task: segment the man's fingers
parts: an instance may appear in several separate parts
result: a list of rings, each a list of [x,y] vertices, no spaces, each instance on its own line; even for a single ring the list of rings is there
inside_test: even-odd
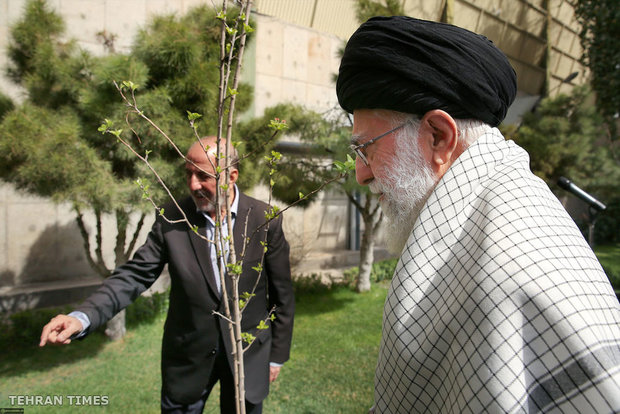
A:
[[[45,325],[42,331],[42,332],[39,345],[40,347],[44,346],[47,342],[47,338],[49,334],[50,329],[48,325],[50,324],[46,325]]]
[[[74,334],[80,332],[82,328],[80,322],[75,318],[65,315],[58,315],[49,322],[43,329],[39,346],[44,346],[48,343],[53,344],[68,344],[71,342],[70,337]]]
[[[49,341],[51,344],[51,335],[53,334],[54,338],[56,337],[56,333],[57,325],[53,318],[49,323],[44,326],[42,332],[39,346],[43,346],[47,344]]]

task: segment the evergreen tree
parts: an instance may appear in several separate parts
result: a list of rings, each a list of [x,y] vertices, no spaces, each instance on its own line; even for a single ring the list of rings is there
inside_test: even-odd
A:
[[[583,49],[582,61],[590,70],[592,74],[591,84],[597,98],[597,105],[611,129],[612,139],[617,139],[617,123],[620,116],[620,97],[618,93],[620,89],[620,44],[618,40],[620,36],[620,3],[616,0],[572,0],[576,15],[581,26],[580,38]]]
[[[606,204],[616,206],[600,214],[596,232],[602,234],[598,241],[613,241],[620,232],[620,222],[612,216],[619,202],[618,185],[620,181],[620,167],[613,156],[605,123],[593,104],[593,99],[587,87],[575,87],[571,95],[560,95],[554,98],[543,99],[538,106],[536,111],[526,114],[519,129],[511,133],[507,132],[507,138],[511,138],[528,151],[532,171],[546,182],[559,198],[567,194],[556,185],[559,176],[565,176],[574,182],[581,188],[594,195]]]

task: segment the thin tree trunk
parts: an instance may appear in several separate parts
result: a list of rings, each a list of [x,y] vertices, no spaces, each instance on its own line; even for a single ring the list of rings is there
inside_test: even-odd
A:
[[[362,236],[360,251],[360,255],[359,272],[356,289],[359,292],[365,292],[369,291],[371,286],[370,277],[373,261],[374,263],[374,227],[372,221],[372,217],[368,220],[364,219],[365,227]]]
[[[360,250],[360,258],[358,279],[356,288],[358,292],[366,292],[370,290],[371,285],[370,278],[372,267],[374,260],[374,234],[376,229],[373,222],[374,213],[376,213],[376,210],[372,211],[372,197],[366,196],[363,207],[360,212],[364,223],[364,231],[362,235]]]
[[[115,341],[123,338],[126,332],[125,319],[125,310],[123,309],[111,319],[106,323],[105,335],[111,340]]]

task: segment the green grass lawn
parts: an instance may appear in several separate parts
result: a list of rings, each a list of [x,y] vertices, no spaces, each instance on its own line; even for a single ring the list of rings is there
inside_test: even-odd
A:
[[[609,245],[595,246],[594,250],[601,264],[605,270],[612,284],[617,292],[620,292],[620,244],[613,245]]]
[[[38,334],[43,323],[49,319],[49,315],[39,315],[15,343],[23,345],[18,349],[8,349],[0,344],[0,393],[0,408],[11,408],[9,395],[63,396],[64,406],[26,406],[23,414],[42,413],[86,413],[102,411],[113,413],[158,413],[161,385],[159,368],[163,313],[149,313],[149,308],[134,303],[129,312],[142,322],[130,324],[127,336],[119,342],[109,342],[102,333],[96,332],[83,341],[77,341],[69,346],[37,348]],[[359,295],[344,287],[312,293],[298,294],[296,317],[291,360],[285,364],[278,380],[272,385],[270,395],[265,402],[265,413],[309,414],[314,413],[365,413],[372,403],[373,376],[381,333],[382,308],[387,289],[380,284],[373,284],[372,292]],[[620,277],[620,245],[595,247],[596,254],[612,280]],[[108,406],[69,406],[69,396],[107,396]],[[205,413],[219,413],[217,387],[205,408]]]
[[[372,403],[373,376],[381,333],[382,308],[386,292],[385,287],[374,285],[371,292],[359,295],[343,287],[319,293],[298,295],[291,360],[285,364],[264,405],[265,413],[365,413]],[[160,314],[152,320],[131,326],[125,338],[117,342],[109,342],[101,333],[95,333],[82,341],[77,341],[68,346],[37,348],[32,346],[38,339],[18,350],[13,350],[0,356],[0,408],[10,407],[9,395],[63,396],[64,406],[25,406],[24,414],[45,413],[86,413],[103,411],[114,413],[159,413],[160,385],[159,365],[163,318]],[[110,402],[104,407],[69,405],[69,396],[84,396],[105,395]],[[216,394],[210,397],[205,413],[219,413]]]

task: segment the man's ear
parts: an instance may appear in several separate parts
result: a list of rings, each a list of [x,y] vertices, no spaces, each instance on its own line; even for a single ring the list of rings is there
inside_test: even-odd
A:
[[[231,185],[233,184],[237,181],[239,173],[237,169],[231,167],[229,171],[229,181]]]
[[[456,152],[458,145],[458,131],[455,120],[447,113],[441,110],[431,110],[424,115],[421,120],[421,125],[422,131],[427,139],[427,147],[431,153],[431,160],[434,165],[439,168],[449,167],[454,156],[458,155]]]

